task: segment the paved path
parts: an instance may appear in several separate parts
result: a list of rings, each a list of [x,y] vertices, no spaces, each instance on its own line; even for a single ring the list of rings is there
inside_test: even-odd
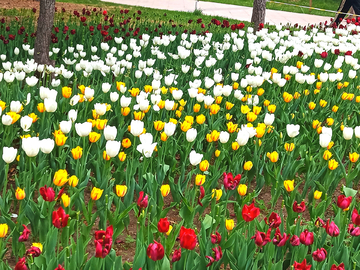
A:
[[[228,18],[236,19],[240,21],[251,21],[252,7],[247,7],[209,2],[198,1],[198,9],[202,10],[205,15],[220,16]],[[120,4],[145,7],[159,9],[182,11],[194,11],[195,7],[195,0],[101,0],[105,2],[112,2]],[[285,24],[290,23],[294,24],[297,23],[300,25],[317,24],[331,19],[328,17],[304,14],[273,10],[266,9],[266,22],[273,24]]]

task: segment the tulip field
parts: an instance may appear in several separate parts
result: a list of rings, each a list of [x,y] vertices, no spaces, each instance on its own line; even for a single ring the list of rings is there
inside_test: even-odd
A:
[[[313,26],[260,26],[255,29],[247,23],[201,18],[178,22],[166,16],[156,20],[144,16],[141,10],[86,8],[78,11],[57,10],[51,38],[50,58],[56,63],[53,67],[33,62],[36,15],[0,18],[0,176],[0,269],[30,270],[118,269],[151,270],[250,269],[360,269],[360,210],[358,192],[360,176],[360,81],[359,76],[360,24],[355,20],[350,20],[337,27],[330,22]],[[135,233],[133,258],[126,260],[117,243],[129,238],[129,227]]]

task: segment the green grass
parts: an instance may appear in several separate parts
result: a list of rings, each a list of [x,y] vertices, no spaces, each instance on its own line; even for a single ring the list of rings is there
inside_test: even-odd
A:
[[[326,16],[334,17],[336,13],[325,12],[307,8],[296,7],[283,4],[267,3],[267,9],[287,11],[291,12],[307,14]],[[317,8],[336,11],[338,8],[341,0],[312,0],[312,7]],[[253,6],[253,0],[199,0],[202,1],[213,2],[251,7]],[[309,0],[274,0],[280,2],[303,6],[309,6]]]

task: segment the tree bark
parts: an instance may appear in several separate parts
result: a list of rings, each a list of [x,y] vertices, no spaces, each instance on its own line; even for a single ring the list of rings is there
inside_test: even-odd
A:
[[[40,10],[37,28],[35,44],[34,51],[34,60],[39,64],[54,65],[54,61],[50,61],[49,53],[51,38],[51,34],[53,25],[55,10],[55,0],[40,0]]]
[[[253,10],[252,14],[251,23],[254,23],[254,31],[256,31],[261,23],[264,24],[265,22],[266,3],[266,0],[254,0],[253,6]]]

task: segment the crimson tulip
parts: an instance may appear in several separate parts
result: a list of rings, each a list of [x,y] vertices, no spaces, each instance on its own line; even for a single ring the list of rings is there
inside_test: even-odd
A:
[[[297,202],[298,201],[294,201],[293,207],[293,211],[297,213],[301,213],[305,211],[306,208],[305,203],[303,200],[299,205]]]
[[[315,261],[320,262],[325,260],[327,255],[327,251],[323,248],[319,249],[318,249],[312,253],[312,256]]]
[[[49,189],[45,184],[45,186],[40,188],[40,193],[42,197],[45,201],[51,202],[54,201],[55,197],[55,190],[54,192],[53,188],[49,187]]]
[[[260,209],[254,206],[254,201],[252,204],[248,205],[245,204],[242,210],[242,215],[243,219],[247,222],[249,222],[255,219],[260,213]]]
[[[158,227],[159,232],[163,233],[167,233],[169,230],[170,222],[166,219],[168,218],[161,218],[158,223],[157,227]]]
[[[59,207],[57,211],[53,211],[52,216],[52,221],[53,225],[57,228],[66,227],[68,222],[69,216],[70,215],[67,215],[62,207]]]
[[[234,178],[233,175],[231,172],[226,174],[225,172],[223,173],[224,179],[224,186],[226,190],[234,190],[237,186],[239,183],[241,179],[241,174],[236,175]]]
[[[200,194],[198,199],[198,203],[200,206],[204,206],[203,205],[201,202],[201,200],[204,198],[205,194],[205,190],[203,186],[200,186],[199,191],[200,189]]]
[[[211,234],[211,240],[212,244],[220,244],[222,238],[220,234],[219,232],[218,234],[217,230],[215,234]]]
[[[352,196],[346,197],[344,197],[346,196],[342,194],[338,196],[337,202],[337,206],[342,209],[347,209],[350,205],[352,200]]]
[[[140,191],[139,196],[137,203],[137,204],[139,208],[146,208],[148,205],[148,195],[145,195],[144,197],[144,192],[142,191]]]
[[[305,231],[300,234],[300,242],[305,245],[307,246],[312,245],[314,241],[314,237],[313,232],[309,232],[306,228]]]
[[[334,221],[331,222],[331,224],[329,219],[324,227],[327,233],[328,234],[333,237],[337,237],[338,236],[340,232],[338,227],[334,222]],[[328,224],[330,223],[330,225]]]
[[[327,52],[323,52],[320,54],[321,58],[327,58],[328,54]]]
[[[267,243],[271,241],[270,237],[271,229],[269,229],[266,235],[264,232],[261,232],[257,231],[253,237],[250,239],[255,239],[255,244],[260,247],[262,247],[266,245]]]
[[[331,267],[330,270],[345,270],[345,268],[344,263],[339,264],[337,267],[334,263]]]
[[[351,218],[353,223],[358,226],[360,226],[360,214],[359,216],[358,211],[355,207],[354,210],[353,210]]]
[[[56,270],[64,270],[66,269],[59,264],[57,268],[53,269]]]
[[[222,258],[222,254],[223,256],[222,250],[220,246],[216,247],[212,249],[214,253],[214,258],[210,256],[204,256],[210,260],[210,262],[205,266],[207,267],[211,266],[214,262],[218,261]]]
[[[154,261],[157,261],[163,259],[164,255],[164,248],[162,244],[155,241],[153,242],[155,243],[150,243],[147,249],[147,256]]]
[[[96,250],[95,251],[95,257],[100,258],[104,258],[108,255],[111,250],[112,244],[113,231],[113,227],[112,225],[108,227],[107,227],[106,231],[100,230],[95,232],[95,239],[94,241]]]
[[[27,266],[26,265],[26,258],[24,257],[20,258],[19,260],[16,264],[14,270],[28,270]]]
[[[311,269],[311,265],[307,265],[307,262],[305,258],[301,263],[299,263],[295,261],[293,265],[294,266],[294,270],[309,270]]]
[[[27,225],[22,224],[24,225],[22,225],[24,229],[23,230],[23,231],[20,236],[18,240],[20,242],[24,242],[28,240],[30,234],[30,230],[25,226]]]
[[[277,228],[275,233],[273,241],[272,241],[276,246],[281,247],[285,245],[290,236],[288,233],[288,235],[285,233],[281,234],[280,230],[278,229],[280,228]]]
[[[173,254],[171,262],[175,262],[180,260],[181,258],[181,248],[177,249],[175,249]]]
[[[290,244],[293,246],[299,246],[300,244],[300,240],[298,236],[297,235],[293,235],[290,239]]]
[[[320,218],[318,217],[315,222],[315,225],[321,227],[325,226],[325,222]]]
[[[273,212],[272,212],[267,220],[266,216],[264,219],[266,224],[268,224],[270,228],[275,228],[279,227],[282,221],[281,222],[281,218],[277,213]]]
[[[349,224],[348,228],[348,232],[349,232],[351,236],[355,236],[355,237],[360,235],[360,227],[356,227],[352,224]]]
[[[185,249],[192,250],[194,249],[197,243],[197,237],[194,230],[190,228],[186,228],[182,226],[180,230],[180,236],[179,234],[180,242],[180,246]]]
[[[33,258],[36,257],[40,256],[41,252],[40,248],[33,246],[31,246],[26,252],[26,256],[32,256]]]

